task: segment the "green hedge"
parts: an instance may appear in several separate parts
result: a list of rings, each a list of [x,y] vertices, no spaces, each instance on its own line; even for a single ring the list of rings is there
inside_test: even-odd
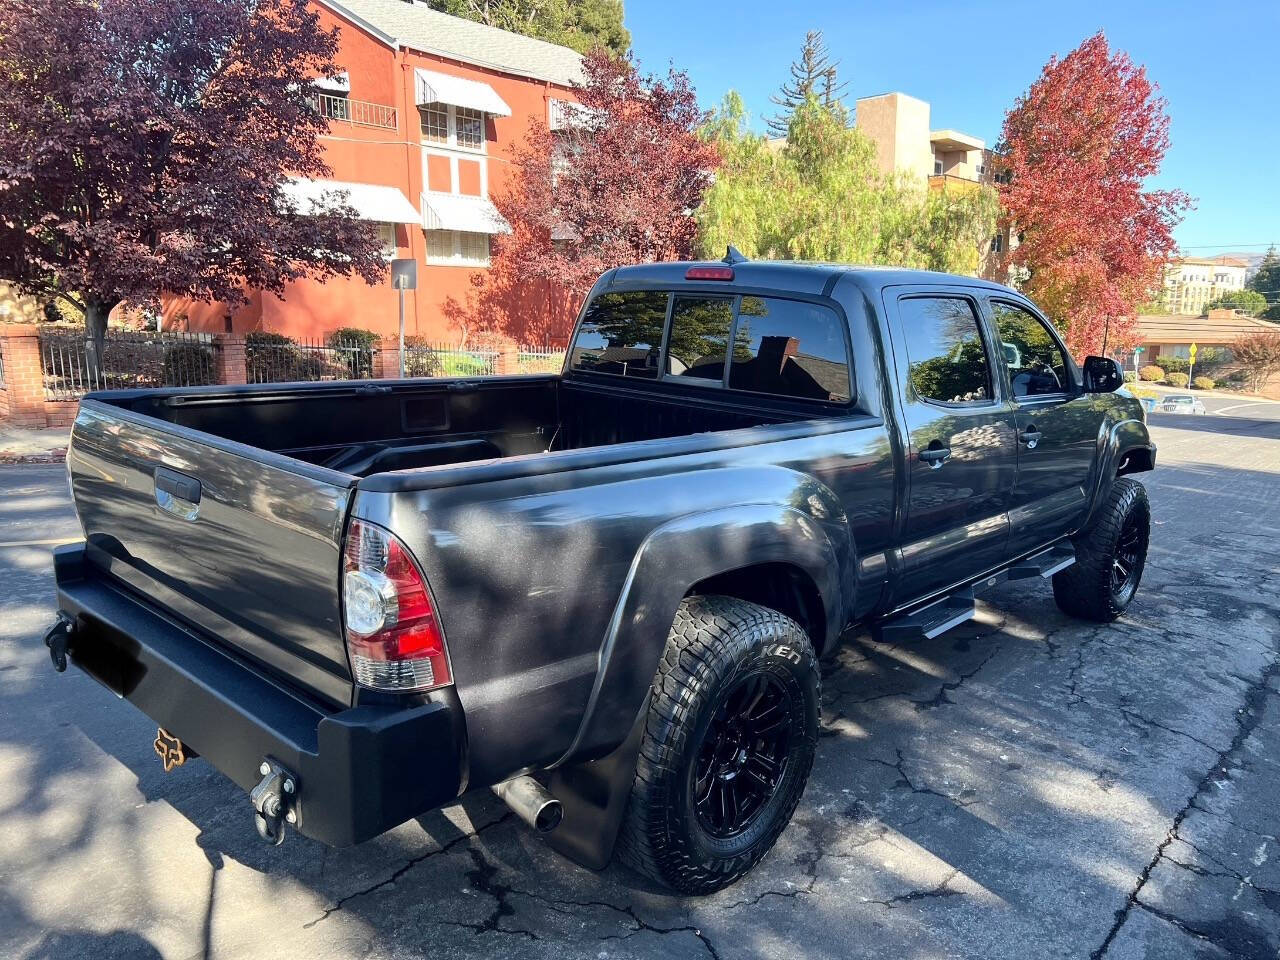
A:
[[[1217,384],[1212,378],[1205,376],[1196,376],[1192,382],[1192,386],[1198,390],[1213,390]]]
[[[1182,388],[1187,387],[1190,379],[1187,373],[1179,372],[1171,372],[1166,375],[1166,381],[1172,386]]]

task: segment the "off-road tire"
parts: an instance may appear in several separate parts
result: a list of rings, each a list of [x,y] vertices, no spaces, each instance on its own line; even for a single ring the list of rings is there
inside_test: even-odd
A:
[[[1061,610],[1071,616],[1096,622],[1110,622],[1119,617],[1136,593],[1145,564],[1150,532],[1150,508],[1145,488],[1137,481],[1122,477],[1114,480],[1105,502],[1088,527],[1073,537],[1077,559],[1073,565],[1053,576],[1054,599]],[[1121,540],[1132,528],[1136,525],[1138,550],[1136,561],[1122,591],[1114,588],[1112,574]]]
[[[819,665],[810,640],[799,624],[775,610],[733,598],[718,596],[687,597],[679,608],[653,682],[629,806],[619,835],[618,852],[624,863],[657,882],[686,894],[709,894],[731,884],[748,872],[772,847],[794,812],[810,773],[817,741],[820,685]],[[707,733],[746,679],[762,676],[789,720],[785,757],[771,794],[737,836],[723,839],[704,828],[693,792],[698,760]]]

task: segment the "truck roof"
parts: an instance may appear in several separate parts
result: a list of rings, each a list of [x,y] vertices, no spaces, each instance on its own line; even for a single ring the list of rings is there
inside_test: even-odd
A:
[[[735,286],[781,289],[813,294],[823,293],[841,276],[850,277],[865,290],[905,284],[965,285],[1015,293],[1008,287],[975,277],[896,267],[793,261],[743,260],[731,262],[727,260],[653,263],[615,268],[604,277],[598,289],[646,286],[671,286],[700,281],[687,281],[685,274],[690,267],[733,267]]]

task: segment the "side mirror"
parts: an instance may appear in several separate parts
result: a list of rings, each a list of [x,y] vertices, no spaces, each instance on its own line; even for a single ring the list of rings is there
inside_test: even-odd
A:
[[[1114,359],[1098,356],[1087,356],[1083,366],[1083,388],[1085,393],[1110,393],[1121,387],[1124,383],[1123,374],[1119,365]]]

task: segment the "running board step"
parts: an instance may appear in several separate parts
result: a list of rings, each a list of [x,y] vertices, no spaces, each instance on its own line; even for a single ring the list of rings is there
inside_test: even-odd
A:
[[[876,629],[879,641],[887,643],[900,643],[931,639],[960,624],[972,619],[977,614],[973,590],[967,589],[946,597],[914,612],[904,614],[879,624]]]
[[[1008,579],[1013,580],[1026,579],[1038,577],[1046,579],[1077,562],[1073,544],[1069,541],[1063,541],[1030,557],[1017,562],[1008,570]]]

